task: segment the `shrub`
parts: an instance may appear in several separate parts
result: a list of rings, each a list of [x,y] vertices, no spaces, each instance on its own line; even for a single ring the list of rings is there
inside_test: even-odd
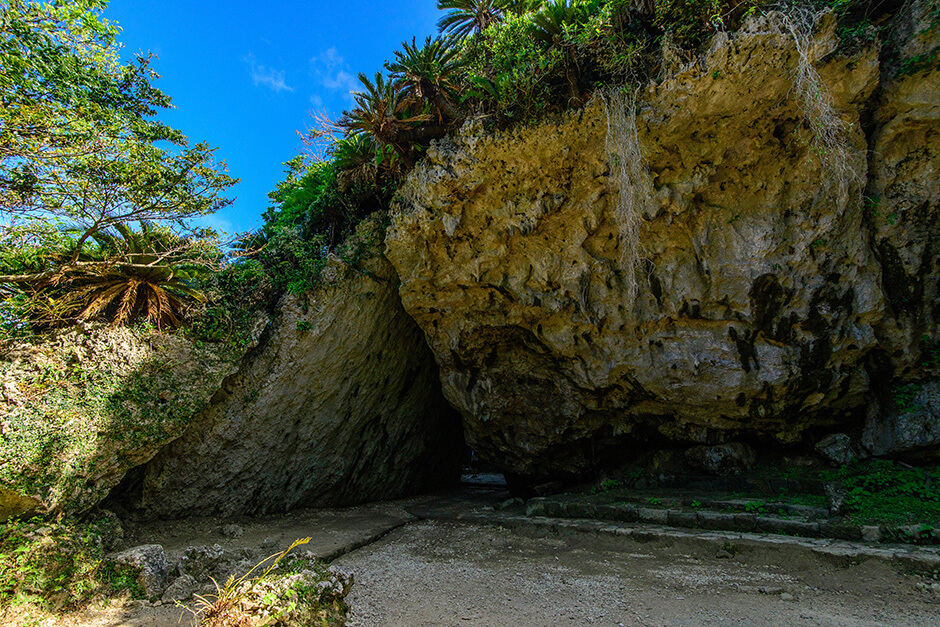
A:
[[[27,522],[9,521],[0,528],[0,610],[9,611],[10,606],[17,606],[19,613],[35,618],[45,613],[69,609],[83,604],[96,597],[133,592],[133,582],[124,580],[109,570],[100,568],[102,558],[112,546],[117,528],[113,519],[103,517],[84,524],[74,521],[44,522],[38,519]]]

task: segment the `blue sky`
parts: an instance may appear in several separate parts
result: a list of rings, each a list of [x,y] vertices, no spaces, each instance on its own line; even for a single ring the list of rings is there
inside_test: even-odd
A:
[[[307,128],[311,109],[325,110],[334,118],[353,103],[348,93],[358,85],[357,72],[373,75],[405,39],[433,34],[441,14],[434,0],[365,1],[349,0],[331,2],[287,0],[272,3],[238,0],[112,0],[103,17],[120,25],[126,60],[142,50],[159,56],[152,65],[162,77],[155,84],[172,98],[176,108],[162,113],[159,118],[184,132],[194,142],[205,141],[218,148],[216,155],[227,163],[230,174],[243,182],[231,191],[236,203],[204,222],[228,232],[256,229],[268,204],[267,195],[283,177],[283,163],[303,150],[296,132]]]

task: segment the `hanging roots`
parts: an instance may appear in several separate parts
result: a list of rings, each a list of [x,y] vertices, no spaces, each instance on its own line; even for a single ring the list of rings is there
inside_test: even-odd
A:
[[[611,181],[618,189],[619,194],[615,212],[619,233],[620,266],[622,270],[630,299],[634,300],[637,295],[637,275],[642,253],[639,237],[642,214],[652,206],[653,186],[648,165],[642,154],[636,124],[636,96],[639,90],[632,91],[626,88],[612,88],[601,93],[607,117],[606,145],[611,171]]]
[[[851,185],[860,181],[860,175],[853,167],[851,161],[853,151],[848,140],[848,126],[835,110],[830,93],[813,65],[809,55],[809,44],[819,14],[805,7],[791,6],[783,14],[783,22],[794,42],[799,56],[793,89],[812,132],[811,147],[816,154],[827,174],[829,185],[833,187],[838,200],[843,203],[848,202]]]

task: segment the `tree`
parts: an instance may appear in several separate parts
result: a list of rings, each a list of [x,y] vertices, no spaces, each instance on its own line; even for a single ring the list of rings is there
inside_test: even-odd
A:
[[[196,288],[196,280],[220,265],[221,251],[214,239],[203,234],[182,236],[166,226],[144,221],[137,230],[121,223],[95,232],[77,260],[72,261],[78,242],[76,235],[60,229],[23,237],[14,230],[5,230],[0,266],[4,269],[15,267],[21,274],[0,278],[4,286],[5,312],[16,325],[27,319],[34,328],[54,327],[80,320],[102,319],[119,324],[145,319],[159,327],[177,327],[191,304],[204,302],[205,298]]]
[[[339,124],[349,133],[365,132],[372,138],[377,159],[380,163],[386,159],[397,158],[402,160],[406,169],[413,165],[413,147],[415,143],[442,136],[447,130],[444,125],[429,123],[433,116],[419,109],[415,98],[409,96],[392,80],[387,80],[381,72],[376,72],[374,80],[370,80],[365,74],[360,73],[359,78],[365,90],[353,94],[357,106],[350,112],[346,112]]]
[[[482,33],[492,25],[502,21],[505,0],[439,0],[437,4],[438,9],[450,11],[438,23],[439,30],[443,33],[451,34],[460,39],[466,39],[472,35]]]
[[[454,120],[461,118],[461,113],[453,102],[459,98],[456,80],[459,72],[464,65],[459,49],[453,45],[451,40],[438,38],[433,40],[428,36],[423,47],[418,48],[414,38],[411,43],[403,42],[401,50],[395,52],[395,62],[386,63],[386,68],[391,74],[406,97],[412,97],[432,105],[436,110],[438,122],[443,122],[445,117]]]
[[[580,26],[588,22],[591,16],[599,7],[598,0],[552,0],[543,5],[541,9],[532,16],[532,28],[535,38],[550,46],[558,46],[564,51],[563,62],[569,93],[569,104],[576,106],[581,104],[580,70],[578,66],[577,51],[576,46],[567,35],[569,29]]]
[[[82,262],[86,247],[99,234],[138,221],[183,225],[185,219],[214,212],[230,203],[221,193],[236,183],[213,158],[213,149],[204,143],[190,147],[183,134],[154,119],[158,110],[170,107],[170,98],[150,83],[157,76],[150,67],[150,56],[138,56],[134,63],[122,64],[118,57],[117,29],[100,18],[108,0],[56,0],[46,3],[23,0],[9,0],[0,10],[0,186],[0,213],[6,214],[5,240],[43,232],[49,238],[53,232],[35,225],[52,224],[69,233],[70,255],[38,273],[1,276],[0,282],[21,284],[67,275]],[[173,150],[160,149],[156,142],[169,142]]]

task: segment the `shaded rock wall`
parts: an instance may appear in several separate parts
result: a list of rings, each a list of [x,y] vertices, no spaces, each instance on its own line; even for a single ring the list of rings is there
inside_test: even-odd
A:
[[[235,376],[229,378],[209,409],[197,418],[190,429],[132,477],[116,497],[140,516],[166,518],[208,514],[259,514],[301,507],[334,506],[398,497],[448,484],[457,478],[464,448],[457,415],[441,395],[438,370],[418,328],[402,309],[397,293],[398,278],[388,261],[379,255],[365,262],[363,270],[352,270],[337,260],[325,270],[325,284],[305,297],[285,296],[263,343]]]
[[[891,81],[875,44],[849,54],[841,53],[833,19],[826,17],[803,47],[844,126],[837,134],[840,162],[818,142],[794,84],[801,51],[780,16],[756,18],[734,35],[719,34],[705,57],[648,87],[638,95],[638,137],[653,176],[653,196],[640,224],[641,289],[632,299],[622,267],[614,182],[605,145],[608,131],[604,107],[597,101],[557,122],[503,133],[489,133],[470,123],[457,135],[437,143],[405,183],[386,241],[387,255],[400,274],[403,305],[425,333],[440,366],[445,395],[462,413],[469,446],[510,472],[537,477],[585,471],[606,454],[622,455],[649,434],[697,443],[717,443],[744,433],[784,443],[798,442],[808,428],[835,425],[856,417],[871,398],[873,373],[886,376],[869,358],[886,346],[890,373],[924,376],[906,355],[924,334],[936,337],[936,255],[933,251],[936,207],[935,100],[940,88],[935,70],[919,73],[913,83]],[[910,323],[900,317],[885,269],[886,250],[898,250],[897,272],[921,277]],[[866,189],[884,188],[881,215],[898,199],[918,205],[918,222],[881,228],[861,198]],[[888,149],[869,164],[869,149],[877,144]]]
[[[121,481],[127,471],[150,460],[166,444],[181,435],[217,391],[224,378],[237,370],[242,354],[220,344],[196,344],[180,334],[95,324],[78,326],[46,337],[37,343],[16,346],[0,357],[0,519],[31,513],[72,514],[94,507]]]

